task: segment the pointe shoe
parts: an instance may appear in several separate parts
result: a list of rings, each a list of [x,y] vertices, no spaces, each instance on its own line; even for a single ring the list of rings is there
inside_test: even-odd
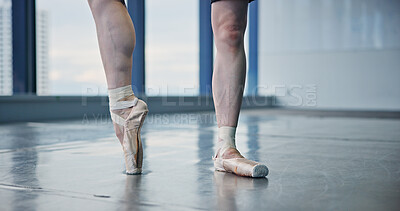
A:
[[[126,170],[126,174],[139,174],[142,172],[143,152],[142,144],[141,142],[140,131],[146,116],[148,112],[147,104],[143,101],[135,97],[134,100],[124,101],[118,101],[111,106],[110,104],[111,116],[113,122],[123,128],[123,137],[122,144],[124,155]],[[123,109],[126,108],[133,108],[126,119],[121,116],[117,114],[112,112],[114,110]]]
[[[265,177],[267,176],[269,172],[268,168],[264,165],[254,161],[249,160],[245,158],[232,158],[226,159],[218,157],[214,157],[213,160],[214,160],[214,164],[215,170],[220,171],[233,173],[239,176],[254,177],[254,178],[261,177]]]
[[[264,165],[254,161],[249,160],[240,155],[240,153],[238,152],[240,156],[233,158],[224,158],[224,154],[229,149],[236,149],[235,138],[236,128],[234,127],[224,126],[219,128],[218,137],[219,138],[218,145],[218,149],[214,157],[213,156],[215,170],[220,171],[230,172],[240,176],[255,177],[263,177],[267,176],[269,172],[268,168]]]

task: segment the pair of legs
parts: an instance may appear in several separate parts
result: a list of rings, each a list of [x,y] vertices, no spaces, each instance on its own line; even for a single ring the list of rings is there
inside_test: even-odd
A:
[[[246,70],[246,62],[244,48],[244,37],[247,21],[247,16],[248,0],[222,0],[212,3],[212,24],[217,52],[215,62],[212,85],[213,89],[213,96],[215,105],[218,127],[223,127],[236,128],[242,101]],[[119,0],[88,0],[96,25],[98,38],[102,60],[106,75],[109,90],[131,85],[131,77],[132,55],[135,44],[135,30],[129,15],[124,4]],[[229,159],[230,158],[243,158],[234,146],[226,149],[223,153],[217,152],[216,157]],[[112,110],[111,112],[118,115],[123,118],[128,118],[134,107],[124,107],[126,108]],[[124,145],[124,125],[114,123],[116,134],[122,145]],[[135,96],[132,94],[118,100],[134,100]]]

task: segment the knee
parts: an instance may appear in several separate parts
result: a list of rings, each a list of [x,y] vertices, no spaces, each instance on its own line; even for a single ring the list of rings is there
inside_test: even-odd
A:
[[[87,0],[88,3],[91,9],[93,9],[97,7],[98,7],[98,4],[99,6],[101,1],[95,0]]]
[[[121,2],[120,0],[87,0],[90,8],[91,8],[92,11],[98,11],[100,12],[102,8],[105,8],[106,6],[106,5],[116,2],[122,3]]]
[[[232,22],[228,23],[225,23],[221,25],[215,30],[214,29],[215,36],[214,34],[216,45],[216,47],[220,50],[225,50],[234,51],[234,52],[239,50],[243,47],[244,39],[245,26]]]
[[[107,2],[103,0],[87,0],[90,8],[92,11],[93,12],[99,11],[101,9],[102,5],[103,5]]]

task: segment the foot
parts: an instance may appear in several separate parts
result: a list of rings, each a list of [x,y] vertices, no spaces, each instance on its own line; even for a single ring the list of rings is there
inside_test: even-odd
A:
[[[115,131],[118,138],[122,146],[124,153],[126,169],[126,174],[140,174],[142,170],[142,165],[143,153],[141,141],[140,136],[140,130],[142,126],[144,120],[148,111],[146,103],[141,100],[136,99],[137,98],[133,95],[121,99],[117,102],[120,102],[121,106],[125,104],[121,101],[129,101],[138,100],[135,104],[129,107],[125,108],[111,110],[112,117]]]
[[[233,173],[240,176],[257,177],[264,177],[268,175],[268,168],[264,165],[244,158],[236,148],[229,148],[224,151],[222,155],[220,155],[221,149],[218,149],[216,155],[214,159],[214,166],[217,171],[224,171]]]
[[[124,126],[119,125],[113,121],[114,129],[116,135],[121,144],[122,146],[123,144],[124,130]],[[133,108],[134,107],[132,107],[128,108],[115,110],[110,111],[117,115],[122,117],[123,119],[127,119]],[[127,101],[134,100],[136,96],[132,95],[121,99],[121,101]]]
[[[226,149],[224,153],[221,155],[218,154],[220,150],[219,149],[216,157],[219,157],[223,159],[240,158],[244,158],[236,148],[230,148]]]

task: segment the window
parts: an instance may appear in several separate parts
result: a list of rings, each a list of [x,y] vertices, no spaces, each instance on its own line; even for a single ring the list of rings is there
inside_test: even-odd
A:
[[[198,43],[198,0],[171,0],[167,1],[163,0],[146,0],[146,69],[146,91],[148,96],[169,95],[184,95],[189,96],[198,95],[198,83],[199,73],[198,56],[199,52]]]
[[[12,95],[13,90],[12,75],[12,27],[11,4],[11,0],[0,0],[0,86],[0,95]]]
[[[98,47],[94,21],[91,14],[87,1],[77,0],[62,1],[46,0],[37,0],[36,26],[37,34],[37,86],[39,95],[91,95],[106,94],[107,87]]]

